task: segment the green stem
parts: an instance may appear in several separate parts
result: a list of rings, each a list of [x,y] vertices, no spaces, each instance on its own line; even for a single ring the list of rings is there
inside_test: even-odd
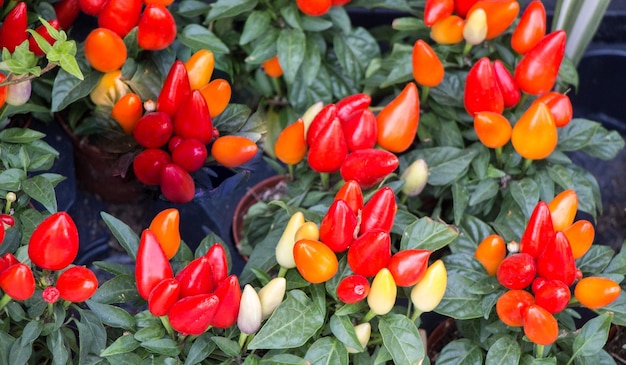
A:
[[[522,168],[522,175],[525,175],[527,171],[531,165],[533,161],[534,160],[529,159],[525,159]]]
[[[429,95],[429,93],[430,87],[426,86],[423,86],[422,89],[421,98],[420,102],[421,104],[425,104],[427,99]]]
[[[405,204],[408,199],[408,195],[403,193],[402,193],[400,197],[400,202],[402,205],[406,205]]]
[[[0,310],[2,310],[12,299],[8,294],[4,294],[4,295],[0,300]]]
[[[282,266],[281,266],[279,270],[278,277],[285,277],[286,274],[288,269]]]
[[[279,78],[275,77],[270,77],[270,79],[271,79],[276,92],[276,94],[278,97],[282,97],[282,93],[281,86],[279,82]]]
[[[503,148],[501,147],[496,147],[495,150],[497,166],[500,168],[504,167],[503,166]]]
[[[536,358],[543,358],[544,356],[544,351],[545,347],[542,345],[538,345],[537,343],[536,348]]]
[[[241,331],[239,338],[238,343],[242,353],[244,352],[244,346],[246,342],[246,340],[248,336],[249,335]]]
[[[295,165],[289,164],[288,167],[288,172],[291,180],[293,181],[295,178]]]
[[[419,318],[422,313],[422,311],[421,311],[416,308],[416,309],[411,317],[412,322],[414,322]]]
[[[324,190],[328,190],[330,187],[330,177],[329,173],[320,173],[322,185],[322,187]]]
[[[472,44],[466,42],[462,55],[464,57],[466,57],[468,55],[472,48],[473,47]]]
[[[371,310],[369,310],[364,317],[363,316],[362,322],[368,322],[376,316],[376,314]]]
[[[168,320],[167,316],[161,316],[159,317],[170,338],[174,339],[175,337],[175,333]]]

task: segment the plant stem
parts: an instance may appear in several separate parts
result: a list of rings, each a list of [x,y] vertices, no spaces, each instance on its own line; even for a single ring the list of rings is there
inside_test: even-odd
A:
[[[4,294],[4,295],[0,300],[0,310],[2,310],[12,299],[8,294]]]
[[[522,168],[522,176],[526,174],[527,171],[531,164],[532,164],[533,160],[529,159],[525,159]]]
[[[328,190],[330,186],[330,175],[327,173],[320,173],[321,180],[322,184],[322,188],[325,190]]]
[[[429,93],[430,87],[426,86],[424,86],[423,85],[422,90],[420,101],[421,104],[425,104],[427,100]]]
[[[249,335],[241,331],[238,342],[240,348],[243,353],[244,350],[244,346],[246,342],[246,340],[248,336]]]
[[[464,57],[468,55],[472,48],[472,44],[466,42],[462,55]]]
[[[536,358],[543,358],[544,354],[544,349],[546,348],[542,345],[538,345],[537,343],[536,348]]]
[[[364,317],[363,316],[362,322],[368,322],[377,315],[371,310],[369,310]]]
[[[175,338],[175,334],[173,329],[170,324],[168,319],[167,316],[161,316],[159,317],[170,338],[174,339]]]
[[[295,178],[295,165],[289,164],[288,167],[288,172],[291,180],[293,181]]]
[[[282,266],[281,266],[279,270],[278,277],[285,277],[286,274],[288,269]]]
[[[497,147],[495,150],[496,160],[498,168],[502,168],[503,166],[502,156],[503,152],[503,148],[501,147]]]
[[[421,311],[417,309],[416,309],[411,317],[411,321],[414,322],[419,318],[422,313],[422,311]]]

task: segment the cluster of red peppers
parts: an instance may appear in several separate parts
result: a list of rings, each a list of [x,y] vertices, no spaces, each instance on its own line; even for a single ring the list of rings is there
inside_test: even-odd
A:
[[[257,144],[248,138],[233,135],[219,136],[219,131],[213,127],[212,118],[222,113],[230,101],[231,91],[230,86],[225,79],[211,79],[214,65],[214,54],[210,51],[202,49],[193,54],[186,62],[177,59],[172,65],[167,75],[155,105],[148,103],[154,110],[144,111],[142,99],[136,94],[129,92],[117,100],[112,110],[112,115],[128,134],[132,134],[135,140],[144,149],[134,157],[133,170],[138,180],[147,185],[159,185],[165,198],[176,203],[186,203],[193,199],[195,191],[195,184],[191,174],[204,166],[209,156],[209,145],[212,159],[227,167],[236,167],[250,160],[257,153]]]
[[[353,304],[367,299],[370,311],[362,320],[367,323],[374,315],[385,315],[396,305],[397,287],[412,287],[411,297],[415,307],[415,316],[434,309],[443,297],[447,283],[447,274],[443,262],[439,260],[429,266],[430,250],[408,249],[391,254],[391,232],[397,208],[394,192],[388,187],[379,188],[365,203],[359,183],[350,179],[341,187],[323,218],[318,229],[314,223],[305,221],[302,211],[292,215],[276,247],[276,258],[283,271],[295,267],[303,278],[311,283],[323,283],[334,277],[338,273],[339,258],[345,255],[351,273],[338,280],[336,295],[343,303]]]
[[[376,115],[369,109],[372,97],[363,93],[349,95],[335,103],[324,105],[311,119],[309,124],[302,118],[284,128],[278,136],[274,149],[276,157],[287,165],[293,166],[307,157],[307,162],[311,169],[324,175],[339,172],[344,181],[354,180],[364,189],[371,188],[380,182],[398,167],[399,161],[395,153],[404,151],[410,147],[416,136],[419,120],[419,99],[416,84],[410,83]]]
[[[30,266],[19,261],[14,255],[7,253],[0,258],[0,287],[4,293],[4,297],[0,301],[0,307],[4,307],[10,300],[26,300],[33,296],[37,286],[43,288],[42,297],[48,303],[52,304],[61,299],[68,302],[82,302],[90,298],[97,291],[98,283],[96,276],[89,268],[82,266],[70,266],[78,254],[79,240],[77,228],[72,218],[65,212],[57,212],[44,219],[34,230],[29,240],[28,247],[28,255],[32,264],[43,270],[43,274],[37,281]],[[3,224],[11,225],[12,217],[3,213]]]
[[[311,16],[321,16],[327,13],[334,6],[342,6],[349,3],[352,0],[296,0],[296,4],[299,10],[305,14]]]
[[[558,336],[558,324],[554,315],[566,309],[573,299],[587,308],[594,309],[604,307],[617,299],[621,292],[619,284],[607,278],[601,277],[582,277],[582,273],[577,269],[575,260],[583,256],[591,247],[594,237],[594,226],[587,220],[574,221],[579,199],[573,190],[565,190],[559,194],[549,203],[541,201],[535,206],[519,244],[519,251],[507,255],[507,248],[502,238],[496,234],[486,237],[478,246],[474,255],[483,265],[488,273],[497,276],[498,282],[508,290],[498,298],[496,305],[497,314],[502,321],[509,326],[522,327],[526,336],[536,344],[545,346],[554,343]]]

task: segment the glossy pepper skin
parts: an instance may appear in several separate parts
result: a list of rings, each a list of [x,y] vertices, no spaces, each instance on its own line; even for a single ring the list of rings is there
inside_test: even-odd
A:
[[[348,250],[347,257],[347,261],[349,266],[354,273],[368,277],[376,275],[382,268],[386,268],[391,256],[391,239],[389,233],[383,230],[377,229],[366,232],[353,241]]]
[[[354,151],[373,148],[376,143],[377,134],[376,125],[376,116],[368,109],[364,109],[362,110],[358,110],[350,115],[343,121],[340,120],[349,151]]]
[[[339,119],[335,117],[326,127],[320,131],[310,145],[307,159],[310,167],[315,171],[321,173],[333,173],[339,170],[344,159],[348,153],[347,143],[343,133],[342,127]]]
[[[181,239],[179,226],[180,224],[180,213],[178,209],[174,208],[168,208],[159,212],[152,220],[148,228],[153,232],[161,246],[168,260],[172,259],[175,255],[180,247]]]
[[[467,18],[471,17],[471,14],[478,9],[483,9],[487,16],[487,32],[486,39],[489,40],[498,36],[510,27],[517,18],[520,10],[520,6],[518,0],[501,0],[497,1],[483,0],[475,3],[469,10],[467,14]]]
[[[18,263],[10,266],[0,273],[0,288],[8,296],[15,300],[27,300],[35,293],[35,280],[32,271],[28,265],[22,263]]]
[[[520,240],[520,252],[530,254],[532,257],[537,258],[545,246],[553,240],[555,233],[553,226],[551,214],[547,202],[540,201],[535,207],[532,212],[523,234]]]
[[[193,90],[201,88],[209,83],[214,70],[215,60],[214,54],[212,51],[205,49],[200,49],[191,55],[189,59],[185,63],[185,67],[187,71],[192,91]]]
[[[441,20],[451,15],[454,11],[454,0],[426,0],[424,8],[424,24],[428,27],[432,27],[436,23]]]
[[[182,137],[186,139],[190,138],[194,138],[206,145],[213,139],[213,124],[206,101],[199,90],[193,90],[190,97],[184,101],[177,111],[173,121],[174,134]]]
[[[403,287],[408,287],[417,284],[423,277],[428,267],[428,261],[432,252],[431,250],[415,249],[407,249],[398,252],[392,255],[387,264],[387,267],[392,274],[397,285]]]
[[[573,109],[570,98],[566,94],[562,94],[556,91],[552,91],[542,95],[533,101],[533,103],[544,103],[550,110],[554,118],[555,124],[557,128],[566,126],[572,119],[573,113]]]
[[[483,57],[473,65],[467,75],[464,92],[464,105],[467,112],[470,116],[474,116],[478,112],[488,111],[502,114],[504,107],[504,101],[501,90],[498,85],[494,68],[491,62],[487,57]]]
[[[76,257],[78,252],[79,242],[78,230],[72,218],[65,212],[57,212],[47,217],[35,228],[29,240],[28,249],[28,253],[30,258],[33,263],[43,269],[50,270],[59,270],[64,268],[73,262]]]
[[[72,25],[80,13],[79,0],[62,0],[55,3],[54,6],[56,17],[59,23],[59,28],[66,30]]]
[[[357,181],[353,180],[346,180],[345,182],[337,192],[335,195],[334,200],[341,200],[345,201],[354,213],[356,215],[358,215],[360,210],[363,208],[363,195],[361,187]]]
[[[237,275],[230,275],[217,285],[214,293],[219,299],[219,304],[216,311],[217,315],[214,316],[211,322],[211,326],[218,328],[227,328],[233,326],[237,321],[240,308],[240,304],[242,292]]]
[[[508,290],[497,299],[496,306],[496,311],[499,319],[507,325],[513,327],[519,327],[523,326],[523,316],[527,307],[535,303],[535,299],[531,293],[525,290]]]
[[[521,90],[532,95],[536,95],[546,93],[552,89],[556,81],[561,63],[565,53],[566,37],[566,32],[562,30],[558,30],[546,35],[525,54],[515,68],[514,77]]]
[[[210,261],[207,256],[201,256],[193,260],[177,273],[175,277],[179,282],[181,287],[180,297],[185,297],[202,294],[211,293],[216,285],[212,280]]]
[[[496,274],[497,279],[501,285],[509,289],[516,290],[523,289],[531,285],[537,274],[537,265],[535,259],[530,255],[526,253],[517,253],[508,256],[502,261],[498,267]]]
[[[27,12],[27,6],[25,2],[19,2],[5,17],[1,26],[0,27],[0,48],[7,48],[10,53],[14,52],[16,47],[28,39],[27,29],[28,25]]]
[[[355,93],[347,96],[341,99],[335,104],[336,110],[336,116],[339,118],[340,122],[345,123],[351,115],[361,111],[367,110],[371,103],[371,96],[367,94],[363,93]]]
[[[214,243],[209,249],[205,255],[208,259],[211,267],[212,282],[217,285],[223,281],[227,277],[229,272],[227,255],[223,245],[218,243]]]
[[[147,300],[153,288],[160,283],[163,279],[173,278],[173,271],[169,262],[162,248],[153,232],[146,228],[142,233],[136,258],[135,273],[136,282],[138,291],[141,297]]]
[[[590,221],[581,219],[564,229],[563,231],[570,245],[575,260],[583,256],[589,249],[593,243],[595,236],[595,230],[594,226]]]
[[[357,217],[351,209],[349,205],[343,200],[340,199],[333,202],[324,216],[320,224],[319,239],[330,248],[333,252],[342,252],[346,250],[354,240],[358,226],[358,222]]]
[[[478,138],[486,147],[493,148],[500,148],[507,144],[511,137],[512,131],[512,127],[509,121],[501,114],[488,111],[482,111],[484,112],[479,112],[474,115],[474,129]]]
[[[168,313],[169,321],[173,329],[184,335],[200,335],[208,329],[213,318],[216,315],[219,304],[219,298],[214,294],[201,294],[183,298],[173,304]]]
[[[620,286],[614,281],[610,279],[601,277],[594,277],[590,276],[582,279],[575,285],[574,294],[575,298],[583,305],[588,308],[593,309],[601,308],[610,304],[620,296],[621,290]]]
[[[409,148],[415,139],[418,128],[420,115],[420,102],[417,87],[414,82],[409,82],[400,93],[381,110],[376,117],[377,123],[377,141],[378,145],[388,151],[398,153],[403,152]]]
[[[313,284],[321,283],[325,282],[334,276],[338,269],[338,261],[334,252],[322,242],[312,240],[302,239],[294,244],[293,253],[297,269],[304,279]]]
[[[275,254],[277,263],[282,267],[288,269],[297,267],[294,258],[295,235],[298,229],[305,221],[304,215],[300,210],[291,215],[275,248]]]
[[[167,314],[174,303],[180,299],[180,284],[175,278],[167,278],[158,283],[151,291],[148,300],[148,308],[151,314],[155,316],[163,316]]]
[[[335,104],[326,104],[322,109],[317,112],[306,129],[306,140],[307,146],[311,146],[321,131],[325,130],[337,116],[337,108]]]
[[[538,0],[534,0],[529,3],[523,13],[511,37],[511,46],[513,50],[520,54],[524,54],[530,50],[535,44],[545,36],[546,30],[546,11],[542,1]]]
[[[574,283],[576,275],[576,265],[569,242],[563,232],[557,231],[552,242],[547,244],[537,259],[537,274],[546,279],[559,280],[563,282],[568,286]]]
[[[378,190],[374,194],[365,204],[362,210],[362,216],[359,233],[363,234],[371,230],[381,229],[387,232],[391,232],[397,208],[394,191],[389,187],[385,186]]]
[[[174,117],[180,105],[181,105],[188,99],[191,94],[191,88],[186,68],[183,62],[177,59],[172,65],[167,75],[157,99],[157,111],[161,111],[167,113],[170,117]]]
[[[435,87],[440,84],[444,77],[445,72],[442,62],[429,44],[419,38],[413,45],[412,58],[412,71],[414,80],[420,85],[430,87]]]
[[[98,23],[99,27],[107,28],[113,31],[123,38],[138,24],[143,6],[143,0],[107,0],[98,15]]]
[[[289,165],[294,165],[300,162],[306,156],[307,146],[305,136],[305,130],[304,121],[300,118],[293,123],[285,127],[278,136],[274,146],[274,152],[277,158],[282,162]]]
[[[382,181],[390,174],[397,169],[399,162],[398,158],[394,153],[381,149],[370,148],[354,151],[348,154],[343,161],[340,168],[340,173],[344,181],[354,180],[360,185],[362,189],[368,189],[373,187]]]
[[[463,41],[463,31],[465,23],[464,19],[457,15],[453,14],[438,21],[431,27],[430,38],[439,44],[457,44]]]
[[[536,344],[546,346],[555,342],[558,336],[558,323],[552,314],[537,304],[532,304],[526,308],[523,316],[524,320],[523,327],[524,333],[530,341]]]
[[[531,104],[514,125],[512,130],[511,141],[516,152],[526,159],[531,160],[539,160],[547,158],[553,152],[557,145],[558,141],[558,134],[553,115],[545,104],[541,103]]]
[[[83,302],[87,300],[93,296],[98,288],[98,281],[96,276],[92,270],[84,266],[74,266],[62,272],[57,279],[56,284],[60,297],[65,300],[76,303]]]
[[[384,315],[390,312],[395,304],[397,296],[397,288],[392,275],[387,268],[382,268],[375,276],[372,282],[369,293],[367,297],[367,302],[371,311],[377,315]]]
[[[497,83],[499,87],[502,94],[504,106],[505,108],[509,108],[513,107],[517,105],[521,98],[521,92],[519,88],[516,84],[512,74],[509,71],[502,61],[498,60],[493,61],[493,66],[496,77]]]
[[[507,252],[506,245],[502,237],[496,234],[491,234],[480,242],[475,251],[474,256],[483,266],[489,275],[495,276],[499,266],[506,256]]]
[[[563,231],[573,223],[578,209],[578,197],[574,189],[566,189],[553,198],[548,204],[552,219],[554,231]]]
[[[435,309],[442,300],[446,290],[447,284],[447,271],[442,260],[437,260],[428,267],[423,277],[418,283],[414,285],[411,291],[411,300],[414,305],[416,310],[422,312],[429,312]]]
[[[363,275],[354,274],[344,277],[339,283],[336,290],[337,298],[343,302],[349,304],[355,304],[366,298],[369,294],[370,286],[369,280]]]

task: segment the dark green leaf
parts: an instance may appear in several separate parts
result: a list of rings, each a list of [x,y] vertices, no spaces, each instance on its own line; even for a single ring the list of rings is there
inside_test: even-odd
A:
[[[322,337],[313,343],[308,349],[304,357],[312,365],[322,365],[329,364],[348,365],[348,354],[347,350],[343,344],[332,337]]]
[[[158,354],[175,357],[179,354],[181,350],[178,345],[175,341],[169,338],[160,339],[145,341],[141,343],[141,347],[146,349],[152,353]]]
[[[233,17],[239,15],[244,14],[249,11],[255,8],[258,2],[257,0],[217,0],[213,5],[207,17],[207,21],[212,21],[218,19]]]
[[[225,337],[214,336],[210,338],[217,346],[217,347],[227,355],[232,357],[237,356],[241,352],[241,348],[239,347],[238,343]]]
[[[159,339],[165,335],[165,328],[161,325],[154,325],[142,328],[135,333],[134,337],[137,341],[141,342]]]
[[[609,264],[615,253],[613,249],[609,246],[603,245],[592,245],[585,255],[576,260],[576,267],[586,274],[596,274],[602,272]]]
[[[120,263],[111,262],[107,261],[94,261],[93,265],[109,273],[116,275],[134,275],[134,268],[130,267],[127,265]]]
[[[582,327],[580,332],[574,339],[572,359],[580,356],[584,357],[594,355],[603,348],[607,340],[613,315],[609,313],[604,313],[590,320]]]
[[[425,356],[425,352],[419,332],[413,321],[404,315],[390,313],[380,318],[379,329],[385,347],[393,357],[394,363],[399,364],[412,364],[419,363]]]
[[[496,179],[485,179],[480,181],[473,191],[470,196],[469,205],[473,206],[488,200],[492,198],[498,194],[499,190],[499,185]]]
[[[101,217],[113,235],[124,249],[129,256],[134,260],[136,257],[139,245],[139,238],[133,230],[127,225],[125,223],[106,212],[101,212]]]
[[[21,190],[21,182],[27,178],[26,172],[22,169],[10,168],[0,172],[0,189],[10,191],[16,191]]]
[[[400,246],[402,250],[407,249],[423,249],[435,251],[448,245],[458,236],[458,232],[454,227],[441,222],[437,222],[428,217],[424,217],[407,226],[402,236]]]
[[[75,322],[79,333],[79,342],[81,343],[79,355],[80,363],[87,363],[86,359],[91,355],[99,355],[106,345],[107,335],[103,325],[95,313],[87,310],[82,310],[80,313],[80,320]]]
[[[14,338],[4,331],[0,331],[0,365],[10,365],[9,356],[10,350],[16,340]]]
[[[332,315],[330,319],[330,327],[331,331],[336,338],[347,346],[349,346],[359,351],[363,351],[363,347],[360,343],[358,338],[355,332],[353,324],[348,316],[344,316]]]
[[[230,53],[228,46],[221,41],[212,31],[198,24],[187,24],[178,36],[178,40],[185,45],[193,49],[202,49],[202,48],[210,50],[216,54],[226,54]]]
[[[89,94],[100,80],[102,74],[98,71],[94,70],[84,62],[79,64],[84,77],[82,81],[61,68],[57,74],[53,84],[52,94],[51,111],[56,112],[60,111],[76,101],[89,95]]]
[[[285,80],[289,84],[293,84],[300,67],[304,59],[306,46],[306,36],[302,30],[285,28],[281,30],[276,42],[276,46],[278,58],[279,58]]]
[[[284,349],[295,348],[301,346],[315,334],[324,323],[324,318],[318,306],[307,297],[305,293],[299,290],[291,290],[285,299],[259,331],[249,345],[248,349]]]
[[[620,249],[619,248],[619,253],[614,256],[611,261],[609,265],[605,268],[604,273],[609,274],[615,274],[626,275],[626,243],[623,243]]]
[[[458,178],[467,172],[469,165],[477,153],[472,150],[465,150],[452,147],[433,147],[409,152],[407,158],[412,161],[420,158],[424,159],[428,165],[429,173],[428,184],[438,186],[451,184]]]
[[[437,359],[437,365],[483,365],[483,352],[481,348],[468,339],[459,339],[451,342],[443,348]]]
[[[140,299],[138,293],[134,275],[119,275],[103,283],[91,299],[96,302],[104,304],[123,303],[133,302]]]
[[[203,15],[207,14],[210,9],[211,4],[203,1],[193,0],[184,0],[180,1],[177,9],[177,13],[182,16],[187,17],[191,17]]]
[[[342,33],[336,34],[333,40],[333,46],[339,62],[345,75],[354,81],[357,81],[362,79],[371,60],[380,55],[380,50],[378,44],[371,34],[363,28],[357,28],[346,34]]]
[[[301,69],[302,77],[305,84],[310,85],[314,82],[319,75],[319,71],[321,66],[321,53],[317,44],[313,42],[306,42],[306,55],[303,61]]]
[[[284,365],[306,365],[311,364],[304,359],[298,356],[291,354],[267,354],[270,356],[265,356],[258,362],[259,364]],[[244,365],[246,365],[248,360],[249,356],[248,356]]]
[[[209,340],[209,335],[205,333],[194,340],[190,348],[184,365],[193,365],[197,364],[201,362],[205,359],[213,352],[216,347],[215,342]]]
[[[519,345],[515,338],[511,336],[504,336],[500,338],[490,346],[486,356],[485,365],[518,365],[521,354],[521,350]]]
[[[28,143],[44,138],[45,134],[31,129],[25,128],[19,128],[15,127],[13,128],[8,128],[0,131],[0,141],[10,143],[19,143],[24,144]]]
[[[521,180],[511,182],[510,187],[511,195],[515,201],[521,208],[526,217],[530,217],[530,216],[540,197],[540,192],[537,184],[532,178],[525,178]]]
[[[70,350],[68,346],[66,346],[64,338],[61,329],[56,329],[46,337],[46,344],[52,353],[53,361],[53,365],[62,365],[67,364],[70,357]]]
[[[110,345],[100,353],[100,356],[105,357],[122,354],[128,353],[133,351],[140,346],[140,342],[136,340],[132,334],[126,334],[119,337]]]
[[[277,52],[276,47],[276,42],[280,33],[276,28],[271,28],[261,36],[263,37],[256,40],[253,45],[253,49],[250,53],[245,59],[245,63],[256,64],[260,64],[276,55]]]
[[[93,312],[101,320],[103,324],[108,325],[112,327],[125,329],[128,330],[133,330],[135,326],[135,319],[127,311],[119,307],[106,304],[102,304],[91,300],[86,301],[86,303]]]
[[[24,180],[22,184],[22,187],[25,193],[35,200],[42,204],[47,211],[54,214],[57,210],[57,202],[53,184],[43,176],[34,176],[34,177]]]
[[[240,45],[244,45],[252,41],[260,36],[266,32],[270,25],[271,18],[269,12],[265,11],[253,11],[246,20],[239,42]]]
[[[454,219],[455,224],[460,225],[463,219],[466,215],[466,210],[469,204],[469,192],[467,188],[466,184],[461,181],[457,181],[452,185],[451,190],[453,199]]]

